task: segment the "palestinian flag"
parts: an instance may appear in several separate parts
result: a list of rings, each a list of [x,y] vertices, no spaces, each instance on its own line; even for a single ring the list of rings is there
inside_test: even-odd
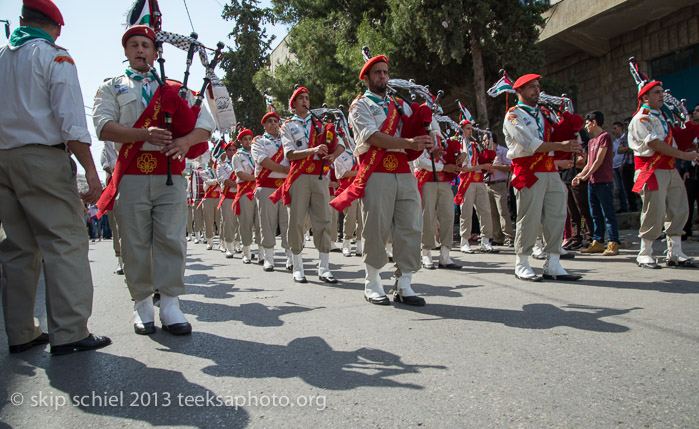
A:
[[[222,138],[215,142],[213,147],[211,150],[211,155],[213,159],[218,160],[225,152],[224,148],[223,147],[225,143],[224,139]]]
[[[160,31],[161,27],[161,17],[157,0],[136,0],[127,14],[127,18],[126,23],[127,27],[131,27],[135,25],[148,25],[156,31]]]
[[[496,97],[504,92],[508,92],[515,93],[512,82],[508,76],[504,75],[501,79],[496,82],[491,88],[487,90],[487,94],[492,97]]]

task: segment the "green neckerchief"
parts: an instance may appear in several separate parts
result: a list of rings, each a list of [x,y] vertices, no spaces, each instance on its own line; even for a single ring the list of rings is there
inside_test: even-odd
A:
[[[540,140],[544,140],[544,125],[542,120],[542,116],[539,110],[538,106],[534,108],[525,104],[521,102],[517,102],[517,106],[521,108],[536,120]]]
[[[388,114],[388,108],[390,101],[389,97],[386,94],[382,100],[377,94],[376,94],[368,90],[365,92],[365,96],[366,96],[384,109],[384,114]]]
[[[150,87],[150,82],[155,80],[154,76],[151,71],[145,76],[136,70],[128,66],[125,71],[125,75],[131,79],[138,82],[142,82],[142,90],[141,92],[142,102],[146,108],[148,106],[152,98],[152,91]]]
[[[305,119],[300,117],[296,114],[294,114],[293,118],[297,118],[298,120],[302,121],[304,125],[303,127],[305,136],[307,141],[309,140],[310,129],[309,124],[311,124],[312,117],[309,111]]]
[[[642,108],[643,108],[649,109],[650,113],[657,117],[660,120],[666,134],[666,137],[669,132],[669,127],[664,117],[661,112],[648,106],[644,104],[643,103]]]
[[[254,171],[254,163],[250,152],[248,152],[244,147],[240,149],[240,153],[241,152],[246,155],[249,162],[253,169]]]
[[[281,143],[281,135],[277,136],[279,137],[274,137],[269,134],[265,131],[263,136],[267,139],[271,141],[276,144],[277,149],[278,149]]]
[[[27,26],[21,26],[14,30],[11,35],[9,41],[10,46],[17,47],[22,45],[30,40],[35,39],[43,39],[53,44],[55,42],[53,38],[46,32],[38,28]]]

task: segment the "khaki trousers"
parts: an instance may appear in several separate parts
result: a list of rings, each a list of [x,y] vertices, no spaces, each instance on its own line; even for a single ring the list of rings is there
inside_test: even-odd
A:
[[[194,229],[194,233],[200,233],[204,232],[204,204],[199,204],[203,201],[200,199],[194,201],[193,207]]]
[[[481,233],[481,237],[492,238],[492,223],[489,198],[487,190],[484,183],[481,182],[477,183],[471,183],[464,195],[463,202],[461,206],[460,225],[460,235],[461,239],[460,244],[462,246],[466,245],[471,235],[473,208],[475,206],[480,225]]]
[[[320,253],[328,253],[330,249],[331,208],[329,205],[328,178],[324,177],[319,180],[317,174],[301,174],[290,187],[291,203],[288,208],[289,214],[288,241],[293,254],[300,254],[303,248],[305,219],[307,214],[310,214],[314,245]]]
[[[435,238],[437,222],[439,223],[439,238],[441,246],[452,249],[453,243],[454,205],[454,196],[449,182],[426,182],[422,190],[422,211],[423,219],[422,242],[422,249],[431,250],[436,247]]]
[[[120,245],[119,236],[118,224],[116,219],[116,215],[113,210],[107,213],[108,217],[109,224],[112,231],[113,248],[115,253],[116,258],[121,257],[121,249]]]
[[[514,239],[514,232],[512,226],[509,209],[507,204],[508,190],[507,181],[486,184],[489,197],[491,213],[492,237],[496,241],[501,242]]]
[[[213,244],[212,241],[214,234],[215,229],[214,225],[217,215],[218,198],[205,198],[202,206],[203,212],[203,219],[205,231],[205,236],[209,244]]]
[[[81,340],[88,336],[87,322],[92,312],[93,286],[88,256],[88,237],[86,233],[82,205],[77,190],[75,164],[66,152],[43,145],[27,145],[12,149],[0,150],[0,261],[2,268],[0,283],[5,324],[9,345],[24,344],[39,336],[42,332],[34,315],[36,295],[43,261],[46,290],[46,305],[49,336],[52,345],[59,345]]]
[[[356,239],[361,239],[364,227],[362,215],[362,199],[355,199],[349,207],[344,210],[344,216],[345,214],[343,229],[343,236],[345,240],[351,240],[356,233]]]
[[[178,296],[185,293],[184,278],[186,251],[185,229],[186,217],[186,179],[181,176],[173,175],[173,186],[165,185],[165,175],[125,175],[120,182],[114,210],[121,221],[120,225],[123,264],[127,285],[134,301],[140,301],[152,295],[156,289],[167,296]]]
[[[253,230],[255,230],[255,242],[259,244],[260,240],[258,212],[255,201],[250,199],[246,196],[242,196],[239,200],[240,213],[238,216],[239,228],[241,241],[244,246],[250,246],[253,241]]]
[[[284,250],[289,248],[287,237],[288,225],[288,214],[286,209],[281,200],[274,204],[268,197],[276,190],[272,188],[262,187],[256,189],[255,194],[255,198],[260,219],[261,239],[261,245],[265,248],[272,248],[275,246],[277,225],[279,227],[281,235],[281,246]]]
[[[520,190],[515,190],[517,205],[517,225],[514,246],[516,254],[530,255],[540,231],[542,231],[545,246],[544,251],[548,253],[558,254],[561,246],[567,211],[566,203],[567,199],[566,189],[557,172],[548,173],[544,172],[536,172],[538,181],[529,188],[525,187]]]
[[[331,242],[336,242],[339,234],[338,231],[339,212],[331,208],[331,215],[330,236]],[[335,199],[334,195],[330,195],[329,200]]]
[[[239,218],[234,213],[232,209],[233,199],[231,198],[225,198],[221,207],[221,212],[223,220],[222,223],[222,241],[225,243],[236,241],[240,241],[239,222]],[[235,249],[227,249],[232,252]]]
[[[689,212],[689,208],[687,195],[683,180],[676,169],[670,170],[656,170],[655,174],[658,184],[658,190],[654,191],[646,190],[647,184],[642,191],[641,196],[643,204],[641,214],[641,223],[639,233],[639,238],[654,240],[661,236],[664,225],[666,236],[680,236],[687,221]]]
[[[365,242],[364,247],[364,263],[378,269],[382,268],[388,261],[385,247],[391,234],[393,241],[393,258],[398,269],[406,273],[418,271],[420,267],[420,244],[423,220],[421,214],[420,198],[415,177],[411,174],[373,173],[368,180],[362,202],[364,229],[362,236]]]
[[[193,232],[193,217],[194,207],[188,203],[187,208],[187,215],[186,234],[190,236],[191,236]]]

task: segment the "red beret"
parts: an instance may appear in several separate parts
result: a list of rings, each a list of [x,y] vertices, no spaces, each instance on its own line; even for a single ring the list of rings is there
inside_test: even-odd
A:
[[[298,87],[293,93],[290,99],[289,100],[289,105],[290,109],[294,109],[293,104],[294,101],[296,97],[302,93],[305,93],[310,95],[309,91],[304,87]]]
[[[541,79],[542,76],[537,74],[527,74],[522,76],[517,79],[513,86],[513,89],[517,89],[524,86],[531,81]]]
[[[45,15],[58,24],[64,26],[65,24],[61,13],[57,6],[50,0],[23,0],[23,5],[28,8],[35,10]]]
[[[233,141],[229,141],[224,143],[223,148],[225,150],[231,147],[235,148],[235,142]]]
[[[461,127],[464,127],[466,125],[471,124],[471,121],[465,119],[463,120],[459,123],[460,128]]]
[[[238,135],[236,140],[238,141],[242,141],[242,138],[246,136],[250,136],[253,137],[253,134],[251,130],[249,129],[243,129]]]
[[[383,55],[379,55],[372,58],[365,62],[361,70],[359,75],[359,79],[362,80],[364,76],[364,75],[368,74],[369,71],[371,67],[375,64],[381,62],[385,62],[388,66],[389,62],[387,57]]]
[[[265,121],[269,118],[271,117],[275,117],[279,120],[280,120],[280,116],[275,112],[267,112],[263,117],[261,121],[261,125],[264,125]]]
[[[658,81],[651,81],[642,87],[639,91],[638,96],[638,100],[641,100],[643,96],[644,95],[648,92],[654,87],[659,85],[662,86],[662,82]]]
[[[133,36],[143,36],[148,38],[152,40],[155,45],[156,39],[154,30],[148,26],[144,25],[136,25],[129,28],[124,34],[122,38],[122,44],[124,48],[126,48],[126,44],[129,38]]]

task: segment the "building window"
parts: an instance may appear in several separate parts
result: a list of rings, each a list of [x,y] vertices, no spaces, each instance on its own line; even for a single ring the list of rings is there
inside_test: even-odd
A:
[[[653,79],[659,80],[664,76],[668,75],[699,66],[699,44],[694,45],[657,58],[650,61],[650,71]]]

